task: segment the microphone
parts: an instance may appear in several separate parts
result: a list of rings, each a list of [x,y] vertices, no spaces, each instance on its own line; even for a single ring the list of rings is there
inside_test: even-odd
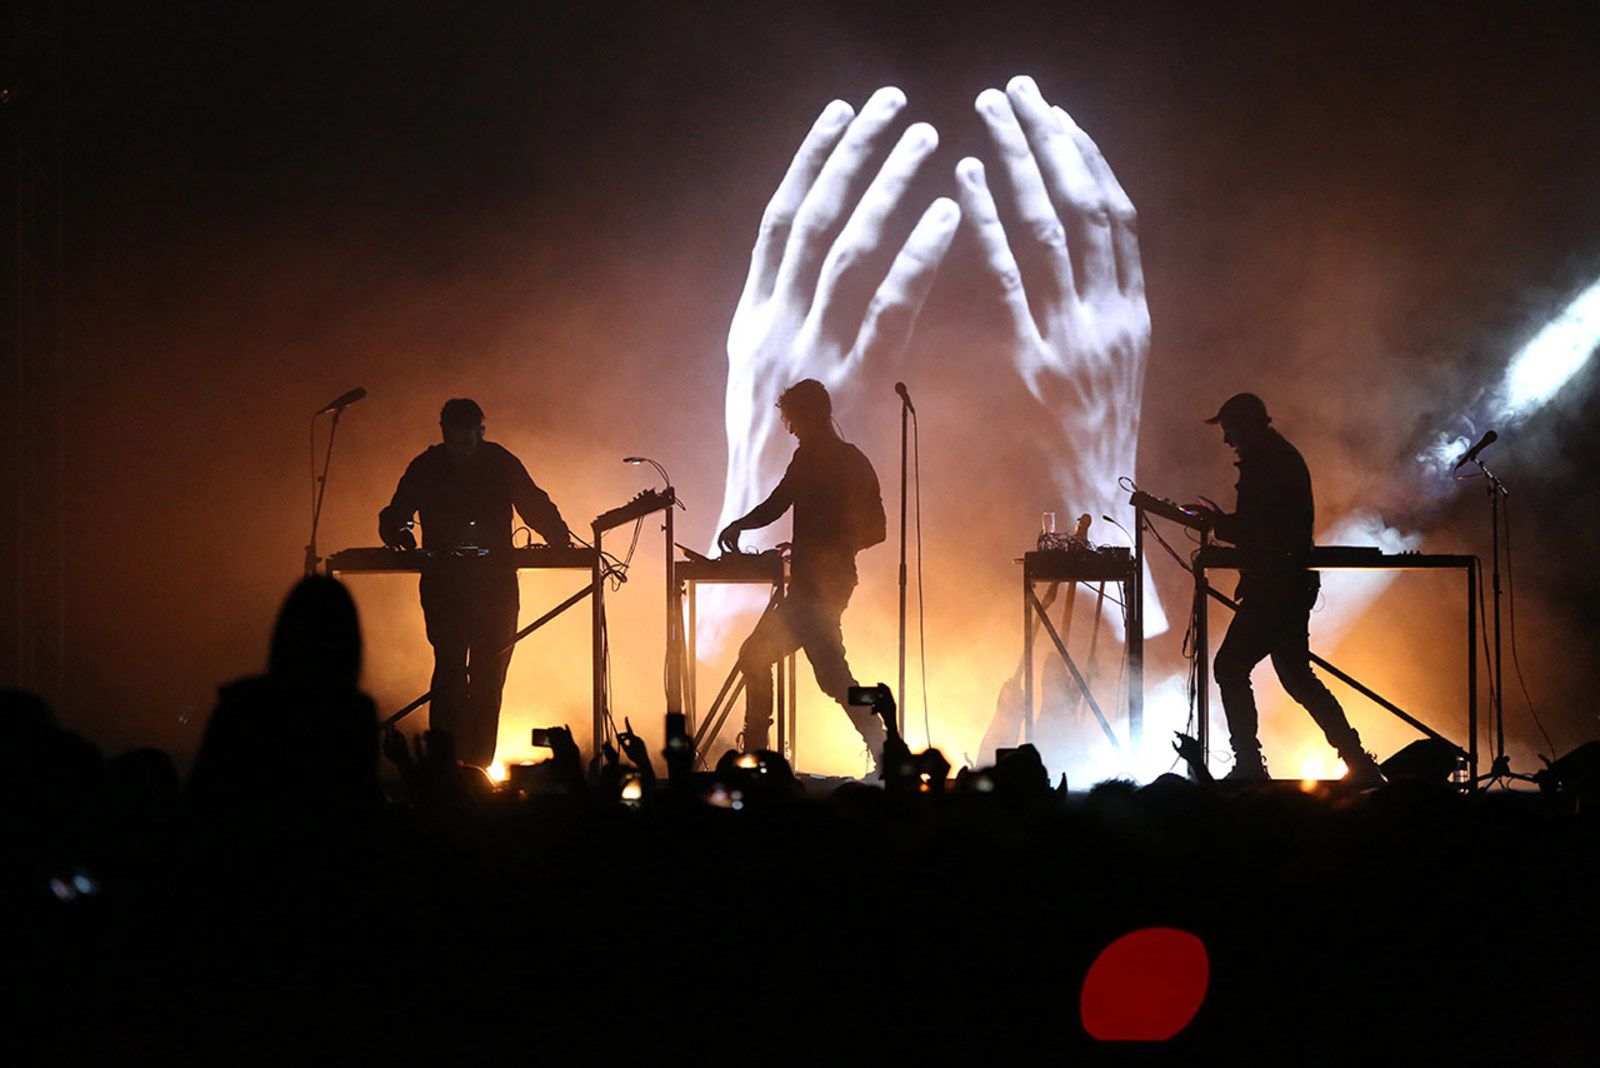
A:
[[[343,394],[313,414],[318,415],[339,411],[363,399],[367,394],[367,389],[359,387]]]
[[[895,385],[895,391],[903,401],[908,410],[914,413],[915,409],[910,397],[906,386],[904,382],[897,382]]]
[[[1496,431],[1490,429],[1484,433],[1480,440],[1469,449],[1454,466],[1453,471],[1475,460],[1482,451],[1497,440],[1498,436]]]

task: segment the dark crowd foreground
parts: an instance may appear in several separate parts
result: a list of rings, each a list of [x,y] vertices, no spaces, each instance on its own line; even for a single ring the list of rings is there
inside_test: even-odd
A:
[[[1570,793],[1459,795],[1443,786],[1397,782],[1364,792],[1274,784],[1232,788],[1166,776],[1145,787],[1110,781],[1081,796],[1055,789],[1031,749],[947,780],[940,757],[890,751],[884,785],[805,786],[775,754],[729,754],[713,772],[692,773],[670,747],[663,762],[627,732],[589,775],[566,731],[552,732],[552,758],[493,790],[480,772],[455,765],[448,736],[380,740],[372,703],[358,691],[361,639],[347,595],[331,580],[307,580],[292,593],[277,626],[268,674],[224,687],[187,785],[164,753],[143,749],[108,760],[30,695],[6,692],[0,713],[8,1047],[58,1061],[313,1062],[376,1057],[617,1063],[663,1057],[730,1063],[1090,1062],[1228,1056],[1245,1063],[1428,1060],[1571,1062],[1600,1048],[1595,1036],[1597,822]],[[1195,933],[1210,957],[1210,987],[1192,1023],[1165,1045],[1104,1045],[1086,1032],[1078,1001],[1092,961],[1118,935],[1156,925]],[[380,784],[380,747],[403,774],[397,788]]]

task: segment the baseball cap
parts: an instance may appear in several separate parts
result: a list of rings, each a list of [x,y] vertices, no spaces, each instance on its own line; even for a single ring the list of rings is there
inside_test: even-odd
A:
[[[1213,417],[1203,421],[1207,424],[1217,424],[1225,420],[1232,422],[1251,422],[1265,424],[1272,422],[1264,403],[1256,394],[1246,392],[1242,392],[1229,397]]]

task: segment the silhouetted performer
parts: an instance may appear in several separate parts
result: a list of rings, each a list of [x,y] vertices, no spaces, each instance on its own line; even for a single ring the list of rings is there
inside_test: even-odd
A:
[[[1213,513],[1215,536],[1239,546],[1245,556],[1235,596],[1240,605],[1213,664],[1230,731],[1236,764],[1227,779],[1248,781],[1268,778],[1258,737],[1258,714],[1250,680],[1254,667],[1269,655],[1285,691],[1309,713],[1342,758],[1354,782],[1382,782],[1376,762],[1364,749],[1335,697],[1310,669],[1308,641],[1309,615],[1320,589],[1320,575],[1307,567],[1313,543],[1314,503],[1310,473],[1299,451],[1273,428],[1263,401],[1252,393],[1240,393],[1227,400],[1208,424],[1221,424],[1224,441],[1238,453],[1237,511],[1223,514],[1206,501],[1200,503]]]
[[[787,471],[771,496],[720,532],[719,543],[724,552],[737,552],[740,532],[767,526],[794,508],[790,588],[786,599],[761,620],[741,648],[738,663],[746,681],[746,708],[743,747],[746,751],[765,750],[773,707],[773,667],[781,658],[803,647],[822,691],[843,705],[876,763],[882,754],[886,730],[869,708],[848,705],[847,689],[855,683],[846,660],[840,620],[857,582],[855,553],[885,540],[886,522],[877,478],[864,453],[838,436],[833,426],[831,400],[823,384],[807,378],[785,390],[777,402],[784,425],[799,441]]]
[[[483,410],[471,399],[451,399],[440,410],[443,444],[433,446],[410,462],[389,505],[379,513],[380,536],[386,545],[411,549],[413,516],[420,516],[424,547],[441,554],[423,569],[419,588],[428,638],[434,650],[430,720],[432,728],[452,733],[461,762],[487,767],[494,759],[503,686],[512,653],[506,647],[515,633],[519,606],[517,571],[498,551],[512,548],[512,509],[551,546],[570,545],[569,528],[546,493],[535,484],[519,459],[498,444],[484,440]],[[470,547],[492,551],[487,557],[453,551]]]

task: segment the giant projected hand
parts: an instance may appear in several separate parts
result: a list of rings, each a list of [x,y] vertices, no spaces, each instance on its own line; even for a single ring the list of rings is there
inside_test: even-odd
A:
[[[1068,512],[1125,513],[1125,495],[1117,492],[1118,477],[1134,475],[1141,399],[1151,331],[1143,284],[1134,207],[1091,138],[1060,108],[1049,105],[1029,76],[1012,78],[1005,93],[990,88],[977,97],[975,108],[987,127],[1008,180],[1009,206],[1021,225],[1015,237],[1026,271],[1020,268],[979,160],[966,157],[957,166],[959,194],[966,215],[975,229],[989,269],[999,283],[1013,329],[1012,360],[1032,396],[1047,410],[1062,436],[1048,445],[1055,481]],[[1161,611],[1152,601],[1152,625]]]
[[[846,102],[835,100],[823,110],[797,151],[761,220],[747,279],[730,327],[725,415],[729,460],[719,529],[748,512],[777,482],[791,449],[774,406],[779,393],[800,379],[815,378],[826,384],[837,406],[848,401],[863,363],[895,358],[904,350],[916,318],[959,223],[961,209],[949,198],[934,199],[903,243],[896,244],[890,223],[916,173],[938,144],[936,130],[922,122],[907,127],[869,183],[867,166],[886,144],[906,100],[901,90],[886,87],[875,92],[857,115]]]

